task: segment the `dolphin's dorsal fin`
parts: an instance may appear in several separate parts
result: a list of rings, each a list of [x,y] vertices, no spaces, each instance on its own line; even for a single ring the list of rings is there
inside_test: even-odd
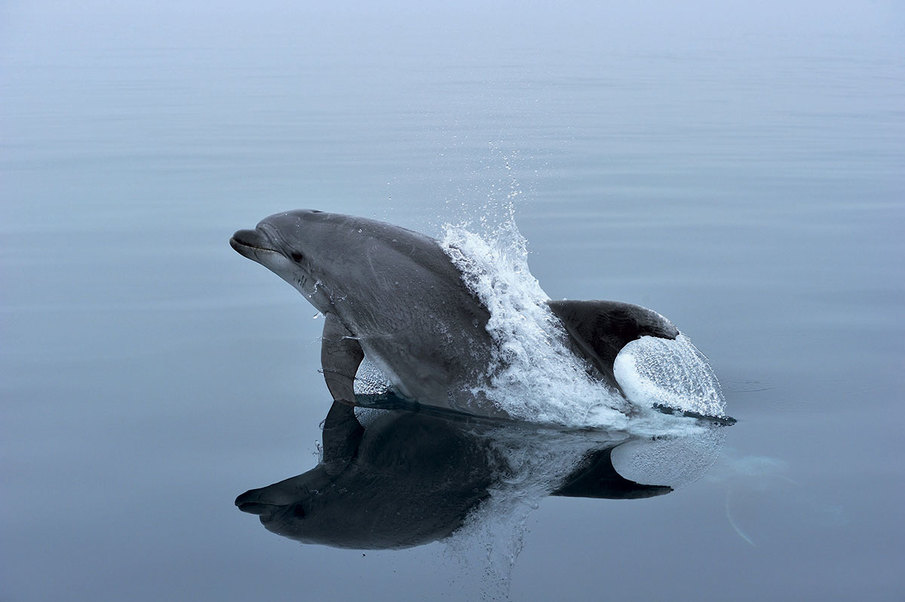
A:
[[[680,333],[671,322],[657,312],[640,306],[613,301],[591,300],[582,301],[562,300],[548,302],[550,309],[562,322],[572,341],[575,350],[594,366],[608,383],[621,390],[613,375],[613,363],[618,353],[626,344],[643,336],[652,336],[674,340]]]

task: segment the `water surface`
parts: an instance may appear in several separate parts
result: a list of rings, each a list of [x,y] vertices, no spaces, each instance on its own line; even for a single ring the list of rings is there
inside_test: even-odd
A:
[[[893,2],[738,6],[702,2],[680,8],[656,1],[630,8],[577,4],[551,9],[500,6],[319,8],[279,1],[227,6],[28,2],[0,8],[0,396],[3,408],[0,597],[16,600],[179,599],[474,599],[484,592],[517,600],[546,599],[897,599],[903,598],[903,413],[905,232],[905,16]],[[512,199],[533,272],[550,298],[611,298],[652,307],[670,318],[706,353],[723,385],[729,415],[736,417],[710,470],[666,495],[628,501],[551,495],[456,542],[366,552],[300,543],[271,534],[232,504],[237,494],[300,474],[314,466],[329,397],[318,372],[320,321],[301,298],[269,272],[238,257],[226,244],[231,233],[277,211],[305,207],[363,215],[440,236],[444,222],[499,223]]]

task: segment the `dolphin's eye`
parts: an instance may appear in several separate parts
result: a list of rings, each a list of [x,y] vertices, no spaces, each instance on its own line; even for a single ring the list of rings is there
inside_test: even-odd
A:
[[[294,251],[290,253],[290,259],[296,263],[300,263],[303,259],[303,255],[298,252]]]
[[[297,518],[304,518],[305,514],[304,509],[301,504],[294,504],[292,511],[293,516]]]

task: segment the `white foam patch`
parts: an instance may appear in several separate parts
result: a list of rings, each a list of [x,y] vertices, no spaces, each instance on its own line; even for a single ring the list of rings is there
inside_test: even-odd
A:
[[[724,416],[725,401],[717,378],[705,356],[682,334],[674,340],[645,336],[626,345],[617,356],[614,363],[614,372],[616,379],[629,399],[638,406],[651,407],[656,403],[686,411],[691,411],[710,416]]]

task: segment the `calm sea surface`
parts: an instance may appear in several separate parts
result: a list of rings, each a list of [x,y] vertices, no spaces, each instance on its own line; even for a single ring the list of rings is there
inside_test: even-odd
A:
[[[466,4],[444,9],[396,2],[390,7],[261,1],[253,4],[56,2],[5,2],[0,11],[0,594],[3,600],[426,600],[509,596],[514,600],[812,600],[905,598],[905,398],[905,11],[893,2],[768,5],[647,2],[632,8],[578,2],[551,9]],[[469,539],[398,550],[358,550],[306,545],[270,533],[232,504],[236,495],[313,469],[329,396],[318,371],[321,321],[307,302],[272,274],[233,253],[227,242],[232,232],[277,211],[305,207],[382,219],[437,236],[445,222],[497,220],[512,199],[532,271],[551,298],[614,298],[651,307],[671,318],[710,357],[737,425],[726,429],[720,453],[704,476],[665,495],[633,500],[548,496]]]

